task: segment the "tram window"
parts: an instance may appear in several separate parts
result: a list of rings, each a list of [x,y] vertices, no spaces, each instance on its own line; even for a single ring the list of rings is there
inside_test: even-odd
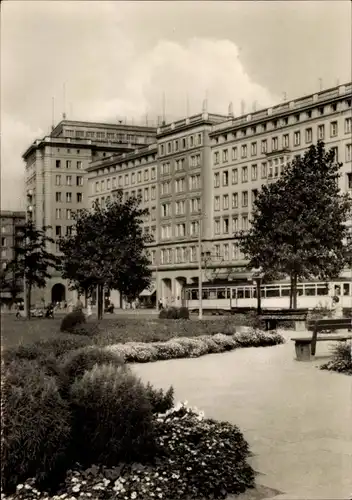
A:
[[[305,295],[308,296],[315,296],[316,294],[316,286],[314,285],[306,285],[304,288]]]
[[[232,290],[232,298],[235,299],[236,299],[236,290],[234,287]]]
[[[230,289],[226,289],[226,298],[229,299],[231,298],[231,290]]]
[[[257,298],[257,290],[255,287],[253,290],[253,296],[252,294],[253,298]]]
[[[272,288],[266,287],[266,295],[268,298],[271,297],[280,297],[280,288],[278,287]]]
[[[217,292],[217,298],[220,299],[225,299],[225,289],[218,289]]]
[[[204,290],[202,295],[203,299],[207,300],[209,297],[209,290]]]
[[[350,294],[350,284],[348,283],[344,283],[343,286],[343,295],[345,296],[349,296]]]
[[[334,291],[334,295],[341,295],[341,290],[340,286],[336,285],[335,284]]]
[[[297,294],[298,296],[302,296],[303,294],[303,286],[301,285],[297,287]]]
[[[324,296],[328,295],[328,287],[324,285],[317,285],[317,295],[320,296]]]
[[[191,291],[192,295],[192,300],[198,300],[198,290],[193,290]]]
[[[251,289],[249,288],[245,288],[245,298],[251,298]]]
[[[217,297],[217,293],[216,289],[211,289],[213,290],[209,290],[209,299],[216,299]]]
[[[244,297],[244,292],[243,288],[238,288],[237,291],[237,298],[239,299],[243,299]]]
[[[281,289],[281,296],[284,297],[289,297],[290,295],[290,286],[282,286]]]

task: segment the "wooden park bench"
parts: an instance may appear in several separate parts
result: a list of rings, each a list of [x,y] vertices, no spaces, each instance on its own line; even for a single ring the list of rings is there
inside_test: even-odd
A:
[[[279,309],[275,310],[264,310],[263,309],[259,319],[265,323],[265,331],[277,329],[278,321],[291,321],[295,322],[295,329],[299,329],[297,323],[303,325],[305,324],[308,314],[308,309]]]
[[[347,330],[350,332],[352,329],[352,318],[338,318],[336,319],[325,319],[309,320],[307,323],[307,327],[308,331],[312,331],[312,337],[298,338],[293,338],[290,340],[295,341],[295,347],[297,360],[301,361],[310,360],[311,356],[314,356],[316,352],[316,343],[320,341],[344,341],[352,339],[352,335],[346,334],[341,334],[337,335],[332,333],[338,330]],[[321,332],[326,333],[321,336]]]

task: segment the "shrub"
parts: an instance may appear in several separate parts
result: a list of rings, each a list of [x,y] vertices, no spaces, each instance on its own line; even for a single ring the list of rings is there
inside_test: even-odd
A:
[[[77,454],[77,461],[86,464],[99,463],[107,466],[114,465],[120,461],[135,461],[142,462],[154,454],[155,450],[154,429],[152,410],[146,391],[140,380],[133,375],[128,367],[124,366],[117,367],[110,365],[95,366],[91,370],[85,372],[82,377],[75,380],[70,390],[70,399],[74,414],[74,448]]]
[[[179,319],[188,319],[190,318],[189,311],[187,307],[181,306],[183,307],[180,307],[178,315]]]
[[[172,408],[174,403],[174,390],[172,385],[165,394],[162,389],[156,389],[148,382],[146,386],[146,393],[152,407],[152,410],[154,414],[160,413],[164,413]]]
[[[164,308],[160,310],[159,315],[159,319],[167,319],[168,317],[168,310]]]
[[[347,342],[339,342],[335,347],[334,345],[332,352],[333,356],[331,360],[327,363],[323,364],[320,368],[322,369],[334,371],[347,374],[352,376],[352,345]]]
[[[39,481],[49,480],[67,458],[66,453],[69,445],[71,434],[71,416],[68,404],[60,396],[55,379],[48,376],[36,361],[20,360],[13,360],[6,368],[5,378],[2,389],[2,397],[6,410],[2,416],[2,427],[3,435],[1,453],[1,475],[2,485],[5,491],[10,491],[19,483],[34,475]]]
[[[98,336],[100,333],[100,329],[98,324],[94,323],[86,323],[84,324],[79,324],[73,327],[70,333],[71,333],[75,335],[80,335],[90,337]]]
[[[85,315],[81,309],[77,309],[67,314],[62,320],[60,330],[62,332],[69,332],[73,331],[76,326],[85,323],[86,321]]]
[[[161,310],[159,314],[159,319],[189,319],[189,312],[188,308],[184,307],[176,307],[172,306]]]

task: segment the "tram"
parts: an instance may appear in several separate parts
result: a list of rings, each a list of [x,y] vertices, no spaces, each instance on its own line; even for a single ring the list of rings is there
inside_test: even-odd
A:
[[[202,283],[202,310],[211,312],[219,311],[235,311],[257,309],[257,286],[251,282],[233,283],[227,281],[216,283]],[[329,282],[313,281],[305,281],[297,283],[297,308],[313,309],[320,307],[331,308],[333,296],[339,296],[341,308],[352,308],[352,278],[339,278]],[[280,309],[289,308],[290,298],[290,283],[286,281],[260,285],[261,297],[261,308],[266,309]],[[192,311],[199,311],[199,293],[198,284],[187,284],[182,288],[182,304]]]

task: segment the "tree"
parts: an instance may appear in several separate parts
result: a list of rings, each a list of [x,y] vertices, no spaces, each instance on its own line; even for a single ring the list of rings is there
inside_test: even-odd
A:
[[[45,226],[40,229],[35,227],[33,221],[28,221],[22,228],[23,239],[13,247],[14,253],[14,257],[8,266],[8,270],[13,272],[15,281],[23,279],[26,286],[26,295],[25,299],[27,312],[27,319],[30,319],[31,298],[31,294],[34,287],[45,288],[47,279],[51,277],[51,270],[60,268],[60,259],[53,254],[47,251],[47,243],[54,243],[53,239],[47,235],[47,231],[52,228],[49,226]]]
[[[146,254],[146,244],[152,241],[152,237],[142,232],[142,218],[148,215],[148,211],[140,208],[140,199],[131,197],[123,202],[123,193],[120,189],[116,195],[116,200],[107,204],[106,208],[101,207],[96,201],[92,211],[82,210],[74,214],[75,223],[71,234],[60,239],[60,249],[63,254],[63,277],[69,280],[72,289],[90,293],[97,287],[98,303],[98,319],[102,319],[103,309],[103,292],[105,288],[116,289],[131,300],[139,295],[142,290],[149,286],[151,278],[150,262]]]
[[[241,250],[248,261],[248,268],[261,268],[266,280],[278,279],[283,276],[289,276],[291,285],[290,307],[297,308],[297,283],[299,279],[315,279],[328,280],[337,277],[343,269],[347,262],[346,242],[349,230],[346,224],[352,213],[351,197],[347,194],[341,194],[338,185],[341,164],[335,161],[334,149],[326,152],[323,141],[319,141],[317,145],[312,145],[305,153],[303,157],[297,157],[286,168],[277,181],[262,188],[257,197],[252,214],[251,228],[248,233],[241,232],[237,234]]]

